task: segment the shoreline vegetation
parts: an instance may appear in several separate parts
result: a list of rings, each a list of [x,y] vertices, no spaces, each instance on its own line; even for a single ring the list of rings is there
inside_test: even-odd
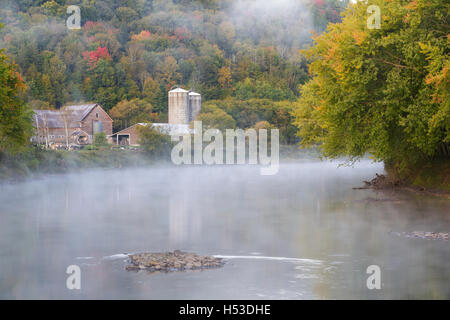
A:
[[[150,156],[142,147],[109,147],[93,148],[82,150],[49,150],[33,147],[20,154],[13,156],[0,155],[0,183],[15,183],[43,176],[49,174],[64,174],[93,169],[115,169],[163,165],[172,165],[169,153],[157,158]],[[354,190],[366,189],[385,190],[403,190],[433,196],[450,198],[450,163],[443,161],[417,167],[413,169],[400,171],[396,168],[385,166],[385,173],[378,174],[369,181],[362,181],[363,187],[354,186]],[[315,147],[300,149],[295,145],[280,145],[280,163],[290,163],[304,161],[323,161],[319,148]],[[338,159],[345,163],[346,159]]]
[[[49,174],[60,174],[83,171],[89,169],[115,169],[137,167],[160,165],[173,165],[170,159],[170,153],[168,148],[164,152],[156,157],[148,152],[144,147],[106,147],[67,151],[68,150],[48,150],[37,147],[31,147],[19,154],[13,155],[0,154],[0,183],[21,181],[38,176]],[[294,145],[280,145],[280,161],[287,162],[307,160],[319,160],[320,154],[317,148],[300,149]]]
[[[368,187],[379,189],[408,188],[417,192],[446,193],[450,192],[450,104],[449,71],[450,65],[449,44],[448,29],[448,25],[445,21],[450,9],[448,2],[439,0],[395,1],[377,0],[376,4],[383,13],[380,28],[367,28],[367,5],[360,2],[350,5],[343,14],[341,22],[328,24],[326,31],[314,37],[314,45],[303,52],[311,61],[309,69],[311,79],[300,88],[300,94],[295,111],[296,123],[302,146],[320,145],[320,149],[324,156],[330,158],[347,157],[358,160],[366,154],[385,164],[386,176],[379,176],[367,183]]]
[[[358,190],[371,189],[385,191],[391,191],[400,190],[426,195],[446,198],[450,199],[450,191],[449,182],[450,175],[448,174],[450,166],[446,165],[447,175],[443,175],[444,179],[436,179],[436,175],[430,177],[429,168],[425,168],[415,171],[415,173],[411,174],[405,179],[394,178],[393,174],[377,174],[371,181],[363,181],[364,185],[363,187],[354,187],[353,190]],[[385,171],[389,170],[385,165]]]
[[[401,188],[410,191],[418,193],[450,198],[450,161],[446,159],[439,159],[427,163],[423,163],[412,165],[407,168],[400,168],[387,164],[385,166],[385,170],[387,173],[387,178],[391,183],[398,184],[397,188]]]

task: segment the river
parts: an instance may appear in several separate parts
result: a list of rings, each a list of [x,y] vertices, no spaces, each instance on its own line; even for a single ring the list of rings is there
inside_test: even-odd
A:
[[[178,167],[160,167],[114,170],[97,170],[60,175],[51,175],[19,183],[0,185],[0,299],[363,299],[450,298],[450,241],[403,237],[400,233],[417,231],[450,232],[450,201],[443,199],[402,192],[382,192],[353,189],[383,170],[382,165],[363,160],[352,167],[339,166],[337,162],[310,162],[282,164],[276,176],[261,176],[259,168],[254,166]],[[167,251],[176,249],[201,254],[224,256],[226,264],[220,269],[166,273],[126,272],[126,253]],[[81,290],[68,290],[66,268],[75,264],[81,269]],[[371,264],[380,267],[381,289],[369,290],[366,283],[369,276],[366,271]]]

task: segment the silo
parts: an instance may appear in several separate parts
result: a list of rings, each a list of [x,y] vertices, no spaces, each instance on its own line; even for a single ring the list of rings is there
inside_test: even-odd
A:
[[[189,96],[189,92],[181,88],[177,88],[170,91],[168,95],[169,109],[169,124],[188,124],[190,119]]]
[[[189,92],[190,112],[190,121],[194,121],[198,114],[200,113],[201,109],[201,96],[199,93],[193,92]]]

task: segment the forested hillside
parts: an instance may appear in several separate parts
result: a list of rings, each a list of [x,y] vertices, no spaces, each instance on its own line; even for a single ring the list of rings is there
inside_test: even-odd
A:
[[[334,158],[343,156],[358,159],[369,153],[377,160],[384,162],[390,175],[412,184],[436,186],[441,189],[450,189],[449,159],[450,155],[449,44],[449,4],[443,0],[380,0],[353,2],[334,0],[88,0],[2,0],[0,7],[0,18],[4,27],[0,29],[0,80],[3,84],[0,93],[0,152],[5,153],[27,144],[31,130],[30,109],[52,109],[71,103],[94,102],[101,104],[113,117],[115,130],[140,122],[167,122],[167,91],[175,85],[201,92],[204,104],[199,118],[207,127],[224,128],[279,128],[281,143],[292,144],[299,142],[304,146],[319,146],[325,156]],[[73,3],[81,8],[81,30],[69,30],[66,25],[67,7]],[[379,6],[380,14],[380,28],[367,28],[371,5]]]
[[[0,7],[0,16],[5,26],[0,32],[0,45],[17,65],[27,87],[23,98],[31,108],[58,108],[67,103],[94,101],[100,104],[116,118],[115,129],[136,121],[167,121],[167,91],[176,84],[201,92],[205,100],[221,100],[232,98],[236,100],[265,99],[272,101],[295,101],[298,96],[298,87],[307,80],[307,61],[298,50],[311,43],[311,31],[321,32],[329,21],[336,22],[345,3],[337,0],[279,0],[265,1],[243,0],[113,0],[109,1],[95,0],[5,0]],[[81,30],[70,30],[66,27],[67,7],[70,3],[81,7]],[[127,110],[144,110],[137,115],[127,115]]]

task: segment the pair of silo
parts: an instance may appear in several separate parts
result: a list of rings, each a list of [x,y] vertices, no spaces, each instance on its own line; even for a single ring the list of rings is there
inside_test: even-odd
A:
[[[181,88],[176,88],[168,92],[170,93],[168,94],[169,106],[169,124],[188,124],[195,119],[196,116],[200,113],[201,107],[201,95],[197,93],[190,91],[185,90]]]

